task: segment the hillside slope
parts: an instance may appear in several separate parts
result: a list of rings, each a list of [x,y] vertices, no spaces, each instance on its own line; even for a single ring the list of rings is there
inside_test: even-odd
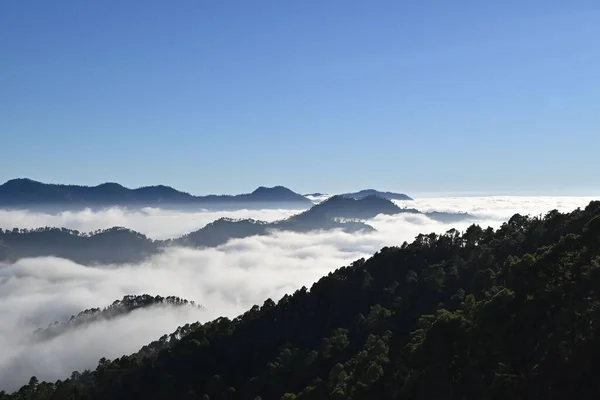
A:
[[[188,306],[202,308],[191,301],[174,296],[153,296],[146,294],[141,295],[126,295],[121,300],[116,300],[109,306],[102,308],[93,308],[82,311],[76,315],[71,316],[70,320],[61,322],[57,321],[45,328],[40,328],[33,332],[32,339],[37,341],[44,340],[48,340],[65,333],[91,324],[95,322],[122,317],[138,309],[156,307],[179,307]]]
[[[183,338],[144,359],[125,356],[112,361],[102,359],[96,370],[54,383],[40,383],[34,378],[16,394],[0,396],[5,399],[330,399],[591,399],[600,396],[600,382],[596,377],[600,357],[600,202],[592,202],[584,209],[565,214],[554,211],[539,219],[515,215],[497,231],[473,225],[462,234],[452,230],[443,235],[419,235],[412,244],[383,249],[368,260],[361,259],[321,279],[308,290],[304,288],[282,298],[277,304],[269,299],[234,320],[224,318],[186,328]]]

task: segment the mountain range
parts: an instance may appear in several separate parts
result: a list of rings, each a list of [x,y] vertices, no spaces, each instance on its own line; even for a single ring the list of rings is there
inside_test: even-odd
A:
[[[116,227],[91,233],[84,233],[64,228],[45,227],[31,230],[25,229],[0,230],[0,260],[11,262],[26,257],[55,256],[72,260],[85,265],[100,264],[117,264],[137,262],[160,252],[165,248],[175,246],[198,248],[219,246],[232,239],[269,234],[274,231],[308,232],[313,231],[338,229],[348,233],[375,231],[373,227],[364,222],[380,214],[391,215],[403,213],[421,214],[443,222],[470,219],[475,219],[472,215],[465,213],[422,213],[415,209],[401,208],[389,200],[372,195],[358,200],[338,195],[316,205],[305,211],[285,219],[269,223],[250,219],[237,220],[229,218],[221,218],[195,231],[177,238],[165,240],[153,240],[138,232],[121,227]]]
[[[10,179],[0,186],[0,207],[59,210],[83,208],[102,208],[114,206],[131,207],[194,208],[217,210],[225,210],[245,208],[306,208],[331,196],[320,193],[302,195],[282,186],[267,187],[261,186],[250,193],[231,195],[212,195],[198,196],[163,185],[148,186],[131,189],[118,183],[108,182],[93,186],[89,186],[45,183],[26,178]],[[340,194],[344,197],[359,199],[373,195],[391,200],[413,200],[405,194],[369,189],[365,189],[357,192]]]
[[[471,225],[462,233],[453,229],[443,234],[419,234],[412,243],[383,248],[368,259],[361,258],[279,299],[266,299],[235,318],[221,317],[209,322],[188,324],[142,348],[139,352],[109,360],[101,357],[95,369],[78,372],[55,382],[41,382],[34,376],[15,393],[0,392],[0,400],[38,399],[42,400],[161,399],[302,400],[343,399],[352,400],[391,399],[528,399],[532,400],[597,399],[600,395],[600,381],[597,376],[600,363],[600,201],[568,213],[550,211],[544,216],[530,217],[516,214],[497,230]]]
[[[215,195],[197,196],[163,185],[149,186],[131,189],[116,183],[107,182],[96,186],[88,186],[53,184],[44,183],[25,178],[11,179],[0,186],[0,206],[14,208],[44,208],[69,209],[81,207],[107,207],[114,206],[137,207],[153,207],[172,208],[193,207],[209,209],[261,208],[308,208],[313,204],[309,199],[283,186],[266,187],[262,186],[250,193],[234,195]]]

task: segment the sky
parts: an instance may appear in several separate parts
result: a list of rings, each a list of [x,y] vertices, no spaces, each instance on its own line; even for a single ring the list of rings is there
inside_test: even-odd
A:
[[[197,194],[248,192],[261,185],[284,185],[298,192],[340,192],[372,187],[409,193],[532,194],[600,194],[600,133],[600,4],[596,1],[509,0],[499,2],[430,0],[421,2],[388,0],[374,2],[346,0],[267,1],[155,0],[53,1],[9,0],[0,2],[0,182],[20,176],[53,183],[97,184],[111,180],[132,187],[161,183]]]

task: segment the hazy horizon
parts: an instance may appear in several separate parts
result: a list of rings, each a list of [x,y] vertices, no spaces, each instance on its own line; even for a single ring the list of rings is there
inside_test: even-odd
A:
[[[118,181],[130,188],[162,183],[196,194],[248,192],[259,186],[285,185],[299,192],[342,192],[371,187],[410,193],[551,193],[597,193],[600,188],[598,120],[600,44],[600,5],[590,0],[571,2],[471,2],[456,4],[438,0],[421,4],[386,0],[376,6],[368,2],[325,1],[246,3],[196,2],[170,3],[152,0],[112,4],[88,2],[1,2],[0,8],[0,40],[4,61],[0,65],[0,107],[4,112],[0,127],[7,150],[0,178],[1,182],[20,175],[44,181],[84,184]]]
[[[350,186],[341,191],[321,190],[298,190],[292,185],[281,183],[270,185],[260,185],[250,188],[244,189],[240,185],[240,190],[224,193],[213,191],[208,188],[201,192],[194,192],[172,185],[167,182],[156,182],[141,186],[128,185],[118,180],[113,181],[91,182],[83,182],[45,181],[26,176],[19,177],[15,176],[4,181],[0,182],[0,185],[14,179],[27,179],[46,184],[87,186],[92,187],[107,183],[117,183],[129,189],[135,189],[143,187],[163,185],[195,196],[218,195],[234,195],[250,193],[260,187],[266,187],[271,188],[277,186],[283,186],[299,194],[304,195],[316,193],[321,193],[327,195],[331,195],[357,192],[361,190],[372,189],[384,192],[389,192],[405,194],[413,198],[471,197],[478,196],[567,196],[571,197],[590,196],[600,196],[600,187],[582,187],[565,190],[561,188],[545,189],[547,190],[508,189],[492,191],[480,190],[454,191],[438,191],[430,190],[412,191],[404,189],[397,189],[386,187],[378,187],[368,186],[359,188]]]

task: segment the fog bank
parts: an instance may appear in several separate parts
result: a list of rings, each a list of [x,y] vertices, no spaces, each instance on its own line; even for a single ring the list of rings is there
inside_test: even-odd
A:
[[[219,247],[203,250],[171,249],[140,264],[118,266],[86,267],[63,259],[51,258],[22,259],[14,264],[0,264],[0,390],[16,390],[34,374],[41,380],[65,379],[74,369],[95,368],[100,357],[113,358],[139,350],[144,345],[188,322],[211,320],[220,316],[234,317],[269,298],[274,300],[303,286],[307,287],[324,275],[361,257],[368,257],[384,246],[399,245],[404,241],[411,241],[417,234],[433,232],[442,233],[453,227],[463,231],[473,221],[466,221],[459,224],[443,224],[418,214],[402,214],[394,216],[379,216],[367,222],[378,230],[369,234],[350,234],[339,232],[326,232],[306,234],[282,232],[269,236],[259,236],[231,241]],[[25,212],[4,211],[0,219],[2,225],[37,227],[63,221],[64,225],[83,230],[99,229],[105,225],[123,225],[156,237],[167,237],[186,232],[216,217],[215,213],[173,213],[154,209],[145,213],[113,209],[97,212],[89,211],[51,216]],[[587,205],[591,198],[512,197],[427,199],[396,203],[426,211],[467,211],[478,217],[477,224],[496,227],[516,212],[538,215],[555,208],[566,211]],[[145,294],[167,296],[172,295],[191,300],[204,306],[204,310],[185,308],[176,310],[162,307],[140,310],[113,320],[101,321],[33,345],[28,342],[30,333],[57,320],[65,320],[84,309],[106,306],[125,295]],[[263,219],[277,219],[295,212],[291,210],[258,210],[252,217]]]

